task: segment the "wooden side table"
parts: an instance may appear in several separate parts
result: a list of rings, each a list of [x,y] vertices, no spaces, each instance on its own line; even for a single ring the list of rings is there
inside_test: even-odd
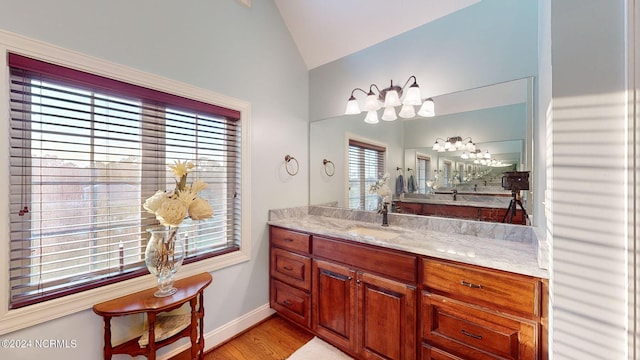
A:
[[[104,359],[110,360],[113,354],[127,354],[133,357],[143,355],[152,360],[156,360],[156,350],[172,343],[183,337],[190,337],[191,343],[191,359],[203,359],[204,342],[203,331],[203,320],[204,314],[203,291],[212,281],[212,277],[208,272],[175,281],[174,286],[179,290],[171,296],[160,298],[154,296],[155,288],[149,289],[97,304],[93,306],[93,311],[104,318]],[[111,345],[111,318],[146,312],[148,323],[148,343],[145,347],[139,344],[140,336],[115,346]],[[189,326],[175,334],[163,340],[155,341],[156,336],[155,331],[156,321],[158,313],[167,312],[178,308],[189,302],[191,310],[191,320]]]

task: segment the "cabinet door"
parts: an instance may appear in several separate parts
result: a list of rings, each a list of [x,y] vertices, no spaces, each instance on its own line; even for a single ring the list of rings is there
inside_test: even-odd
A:
[[[360,326],[358,349],[363,359],[416,359],[416,353],[416,289],[412,286],[368,273],[359,273],[357,278],[358,296],[358,303]]]
[[[356,302],[355,271],[347,267],[319,260],[314,260],[313,265],[313,328],[319,336],[323,337],[334,345],[350,351],[355,350],[356,336]]]

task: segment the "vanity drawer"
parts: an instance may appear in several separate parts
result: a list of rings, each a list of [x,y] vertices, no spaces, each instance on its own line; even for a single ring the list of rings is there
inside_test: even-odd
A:
[[[275,227],[270,227],[270,240],[272,245],[278,247],[296,252],[305,253],[310,253],[310,235],[293,231]]]
[[[413,284],[417,283],[417,257],[412,255],[407,254],[381,248],[350,243],[345,241],[337,240],[314,236],[313,247],[314,256],[329,259],[335,262],[340,262],[364,270],[366,270],[390,277]]]
[[[459,357],[452,355],[441,350],[422,343],[422,352],[421,359],[424,360],[464,360]]]
[[[270,299],[270,304],[272,308],[287,318],[309,329],[311,325],[311,297],[310,293],[295,288],[277,280],[273,279],[271,280]]]
[[[270,270],[271,276],[291,285],[304,289],[308,291],[311,289],[311,259],[308,257],[277,248],[272,248],[271,253]]]
[[[534,278],[500,271],[459,264],[455,264],[423,257],[423,284],[429,291],[464,301],[488,307],[495,310],[529,318],[540,316],[540,282]]]
[[[530,360],[537,359],[537,349],[535,340],[537,336],[537,323],[533,321],[520,320],[510,317],[501,316],[493,312],[489,312],[430,293],[423,293],[422,298],[422,338],[427,344],[440,348],[447,349],[447,352],[465,359],[507,359]]]

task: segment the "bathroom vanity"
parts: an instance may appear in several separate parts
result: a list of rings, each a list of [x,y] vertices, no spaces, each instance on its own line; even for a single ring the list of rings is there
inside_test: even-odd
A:
[[[391,226],[385,229],[375,222],[357,219],[361,212],[351,212],[335,217],[307,214],[270,219],[270,303],[273,309],[354,357],[361,359],[547,359],[547,271],[539,267],[532,238],[526,239],[530,227],[504,224],[484,224],[500,239],[437,231],[434,227],[452,226],[451,219],[431,219],[432,225],[425,225],[425,217],[395,216],[390,218]],[[514,228],[522,228],[523,239],[518,240],[519,231],[512,232]],[[477,222],[468,222],[461,227],[473,227]]]
[[[508,222],[514,224],[527,225],[527,218],[525,214],[524,208],[517,207],[511,216],[507,216],[507,211],[512,211],[509,209],[511,197],[509,193],[504,193],[482,194],[458,192],[454,201],[451,194],[440,193],[431,195],[417,194],[405,194],[393,202],[395,212],[406,214],[445,217],[479,221],[496,222]]]

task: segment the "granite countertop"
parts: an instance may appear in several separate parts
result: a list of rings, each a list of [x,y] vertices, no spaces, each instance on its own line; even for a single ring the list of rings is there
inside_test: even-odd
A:
[[[361,221],[306,214],[307,215],[268,220],[268,224],[319,235],[335,237],[433,257],[461,262],[515,273],[543,278],[548,278],[548,271],[540,267],[537,258],[537,249],[532,242],[522,242],[431,230],[422,228],[416,229],[392,225],[388,227],[383,227],[379,224]]]

